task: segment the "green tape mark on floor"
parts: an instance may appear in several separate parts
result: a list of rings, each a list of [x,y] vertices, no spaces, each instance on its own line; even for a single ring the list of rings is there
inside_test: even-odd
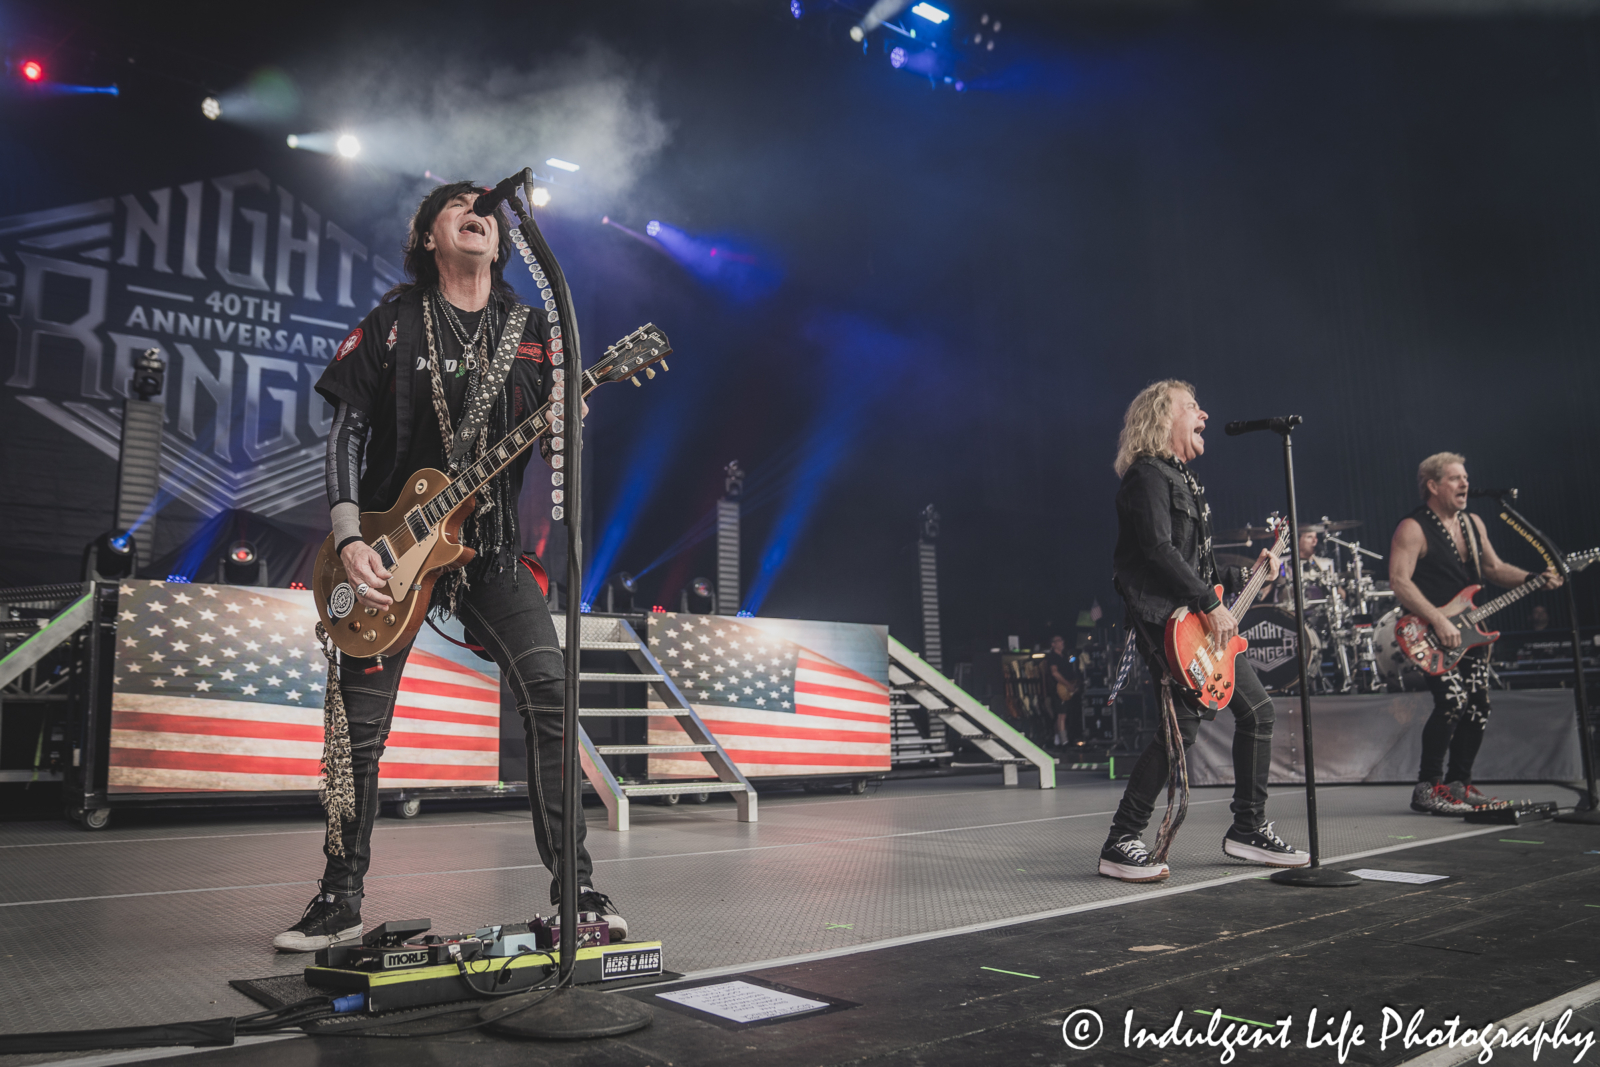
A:
[[[1544,841],[1527,840],[1519,839],[1499,839],[1501,843],[1514,843],[1534,845],[1541,845],[1545,843]]]
[[[1039,979],[1040,976],[985,966],[981,966],[980,969],[1000,973],[1034,979]]]
[[[1257,1026],[1268,1029],[1276,1029],[1276,1024],[1265,1023],[1222,1014],[1220,1017],[1227,1020],[1244,1023]],[[1210,1018],[1215,1014],[1220,1014],[1220,1011],[1216,1013],[1193,1009],[1194,1013]]]
[[[1411,840],[1416,839],[1416,835],[1387,835],[1390,839],[1401,840]]]
[[[854,924],[843,924],[828,922],[825,925],[825,929],[831,930],[836,929],[847,930],[852,929]]]

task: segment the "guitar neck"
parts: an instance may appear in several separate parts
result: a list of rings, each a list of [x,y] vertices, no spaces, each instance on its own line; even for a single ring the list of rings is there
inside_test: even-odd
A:
[[[1466,613],[1465,617],[1468,622],[1475,624],[1529,594],[1544,588],[1547,582],[1546,576],[1540,573],[1520,585]]]
[[[486,454],[468,466],[444,489],[422,507],[429,523],[438,523],[460,504],[478,492],[540,438],[549,428],[551,421],[550,410],[557,401],[549,401],[531,416],[508,433],[502,441],[487,450]],[[583,399],[601,383],[586,370],[583,374],[583,387],[579,395],[580,407]]]
[[[1229,610],[1236,622],[1242,621],[1244,615],[1254,603],[1271,570],[1264,562],[1255,567],[1244,589]],[[1286,546],[1280,536],[1277,547],[1280,552]]]

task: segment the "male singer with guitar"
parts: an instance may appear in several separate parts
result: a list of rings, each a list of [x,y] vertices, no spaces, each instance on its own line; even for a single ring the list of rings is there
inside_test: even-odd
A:
[[[391,575],[377,552],[361,538],[360,513],[391,508],[419,469],[446,470],[458,428],[464,442],[485,435],[491,447],[565,385],[549,354],[557,348],[545,311],[528,313],[502,275],[512,247],[493,214],[480,218],[472,209],[480,190],[467,181],[440,186],[424,198],[413,219],[404,259],[409,281],[395,286],[340,346],[316,388],[336,410],[328,441],[326,476],[335,545],[362,607],[385,611],[393,601],[383,590]],[[476,507],[461,540],[478,554],[465,569],[447,574],[434,588],[434,607],[456,616],[497,663],[524,720],[532,827],[540,859],[554,873],[559,862],[562,818],[562,722],[565,664],[536,568],[523,565],[516,517],[518,494],[530,453],[524,452],[479,493]],[[273,941],[281,951],[313,951],[362,934],[360,909],[378,800],[378,772],[409,647],[379,660],[341,655],[339,674],[349,731],[356,817],[342,821],[340,848],[328,841],[320,890],[297,922]],[[582,808],[576,810],[578,909],[603,914],[618,941],[627,927],[608,898],[594,890]],[[522,322],[515,356],[496,382],[491,361],[509,324]],[[557,903],[559,879],[552,882],[551,903]]]
[[[1482,519],[1466,511],[1470,484],[1462,455],[1445,451],[1422,460],[1416,478],[1423,503],[1398,525],[1392,540],[1389,564],[1390,585],[1402,607],[1428,621],[1441,645],[1448,649],[1461,646],[1461,633],[1441,609],[1466,587],[1487,580],[1506,587],[1518,586],[1535,574],[1501,561],[1490,542]],[[1433,712],[1423,729],[1421,766],[1411,802],[1412,810],[1450,815],[1465,813],[1493,799],[1472,786],[1472,765],[1482,742],[1490,711],[1488,647],[1470,649],[1455,667],[1439,675],[1424,675],[1435,702]],[[1551,571],[1545,573],[1547,588],[1559,586],[1563,578]],[[1446,776],[1444,763],[1447,750],[1451,762]]]
[[[1165,654],[1164,627],[1176,608],[1202,613],[1216,649],[1224,648],[1237,632],[1237,622],[1218,599],[1213,586],[1221,583],[1236,594],[1246,582],[1238,567],[1220,575],[1212,551],[1208,504],[1188,464],[1203,453],[1207,413],[1200,409],[1189,383],[1168,379],[1150,385],[1135,397],[1126,414],[1114,470],[1123,478],[1116,499],[1119,529],[1114,558],[1114,577],[1141,652],[1157,685],[1174,673]],[[1277,837],[1264,818],[1274,719],[1272,702],[1243,656],[1235,659],[1236,683],[1228,708],[1235,718],[1233,757],[1236,785],[1232,804],[1233,822],[1222,843],[1226,855],[1276,866],[1300,866],[1309,862],[1309,854],[1293,849]],[[1099,874],[1132,882],[1155,882],[1169,877],[1167,863],[1155,860],[1141,838],[1170,770],[1165,742],[1158,737],[1137,760],[1099,859]],[[1216,717],[1186,691],[1174,685],[1175,705],[1184,749],[1193,745],[1201,720]],[[1278,561],[1271,550],[1263,550],[1256,566],[1277,569]]]

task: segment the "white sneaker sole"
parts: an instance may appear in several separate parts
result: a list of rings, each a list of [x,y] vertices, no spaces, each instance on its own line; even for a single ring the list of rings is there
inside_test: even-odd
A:
[[[1306,866],[1310,863],[1310,854],[1297,851],[1287,854],[1269,851],[1224,838],[1224,852],[1231,857],[1276,867],[1291,868]]]
[[[1113,862],[1103,859],[1099,859],[1098,872],[1101,876],[1136,883],[1148,883],[1166,880],[1170,873],[1167,865],[1163,863],[1156,867],[1138,867]]]
[[[616,943],[627,939],[628,927],[625,919],[619,915],[607,914],[602,916],[610,926],[610,943]]]
[[[276,936],[273,941],[274,948],[280,951],[301,953],[318,951],[333,945],[361,938],[365,926],[359,923],[349,928],[339,931],[334,935],[308,936],[293,930],[286,931]]]

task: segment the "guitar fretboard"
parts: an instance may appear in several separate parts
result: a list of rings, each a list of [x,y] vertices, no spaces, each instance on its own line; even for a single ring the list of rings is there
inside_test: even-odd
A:
[[[1242,621],[1244,615],[1254,603],[1271,570],[1267,565],[1261,564],[1254,568],[1252,575],[1244,589],[1229,610],[1236,622]],[[1275,546],[1277,553],[1282,553],[1287,547],[1287,539],[1286,532],[1280,532]]]

